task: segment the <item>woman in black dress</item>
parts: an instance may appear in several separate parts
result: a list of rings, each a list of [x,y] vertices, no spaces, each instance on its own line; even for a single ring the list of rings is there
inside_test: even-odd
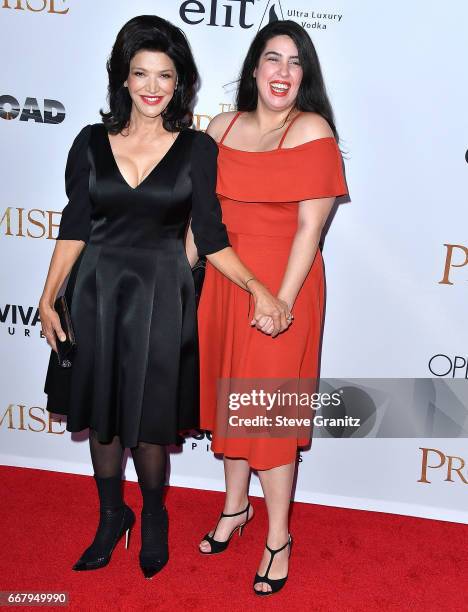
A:
[[[63,212],[58,238],[40,304],[42,328],[52,349],[45,387],[48,411],[67,415],[67,430],[75,432],[89,427],[90,451],[100,503],[100,521],[94,540],[74,566],[75,570],[95,569],[106,565],[118,540],[134,526],[135,514],[123,501],[121,489],[122,453],[126,446],[131,450],[143,498],[140,563],[144,576],[151,577],[167,563],[167,513],[162,499],[166,468],[166,445],[179,442],[181,432],[198,426],[198,345],[194,285],[183,241],[190,221],[199,255],[204,255],[234,282],[252,293],[255,305],[254,322],[258,330],[265,331],[274,319],[275,334],[288,328],[288,307],[268,292],[231,250],[215,192],[217,147],[211,137],[191,129],[191,108],[199,75],[186,39],[179,29],[157,16],[140,16],[129,21],[119,32],[108,63],[110,113],[103,113],[103,123],[85,126],[77,136],[68,155],[65,178],[69,202]],[[65,336],[53,306],[57,293],[69,274],[66,292],[77,343],[70,369],[58,366],[55,334],[61,339]]]

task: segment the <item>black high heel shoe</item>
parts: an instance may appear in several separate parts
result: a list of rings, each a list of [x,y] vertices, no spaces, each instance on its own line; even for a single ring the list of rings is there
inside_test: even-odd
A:
[[[255,594],[262,596],[270,595],[277,592],[282,589],[286,582],[288,577],[288,573],[285,578],[275,579],[270,579],[268,575],[275,555],[283,550],[289,545],[289,556],[290,558],[293,541],[291,535],[289,535],[287,543],[278,549],[275,550],[271,549],[266,543],[266,548],[270,553],[271,557],[265,574],[262,578],[257,572],[254,579],[253,588],[256,584],[264,582],[269,585],[272,590],[265,592],[254,589]]]
[[[251,504],[249,502],[245,510],[236,513],[230,514],[226,514],[222,512],[219,518],[215,528],[212,536],[206,534],[203,539],[209,542],[210,546],[210,551],[203,551],[199,549],[202,554],[215,554],[223,552],[228,546],[233,534],[237,530],[239,530],[239,536],[242,536],[242,531],[244,527],[249,521],[248,515]],[[235,527],[231,532],[227,540],[225,541],[218,541],[214,539],[215,533],[221,519],[225,517],[233,517],[242,515],[242,514],[246,513],[246,520],[241,524]]]
[[[128,548],[130,532],[135,522],[135,515],[129,506],[125,505],[121,508],[104,508],[100,510],[100,519],[98,528],[95,537],[91,546],[86,549],[78,561],[74,564],[72,569],[76,571],[81,571],[98,569],[107,565],[110,561],[113,550],[122,536],[126,533],[125,548]]]
[[[164,567],[167,563],[169,558],[168,547],[168,515],[166,507],[164,505],[161,509],[153,513],[141,512],[141,534],[142,546],[139,555],[139,559],[140,567],[146,579],[150,579]]]

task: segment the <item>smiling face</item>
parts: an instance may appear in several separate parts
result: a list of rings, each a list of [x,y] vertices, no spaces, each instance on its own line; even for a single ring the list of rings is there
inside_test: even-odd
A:
[[[169,104],[174,94],[177,78],[175,66],[170,57],[164,53],[156,51],[143,50],[136,53],[131,60],[129,74],[124,84],[126,86],[133,103],[133,109],[145,116],[154,118],[161,114]]]
[[[253,75],[256,79],[259,97],[267,108],[278,111],[287,109],[294,106],[302,79],[303,71],[299,60],[297,47],[292,39],[286,35],[278,35],[268,40],[264,49],[260,56],[258,64]]]

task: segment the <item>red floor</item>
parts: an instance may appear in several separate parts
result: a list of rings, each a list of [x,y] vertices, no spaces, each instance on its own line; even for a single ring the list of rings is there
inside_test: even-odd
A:
[[[448,610],[452,612],[468,610],[468,525],[298,503],[292,507],[291,532],[295,539],[288,582],[282,592],[267,598],[256,597],[252,591],[252,580],[261,555],[266,533],[266,512],[262,498],[251,499],[257,513],[241,538],[235,537],[227,551],[219,556],[203,556],[197,552],[197,541],[214,524],[224,497],[219,493],[170,487],[167,497],[170,520],[170,561],[164,570],[150,581],[144,579],[138,567],[139,519],[133,531],[129,549],[120,541],[108,566],[92,572],[72,572],[71,566],[92,539],[98,518],[93,478],[32,469],[0,467],[1,499],[0,591],[67,591],[71,601],[66,610],[178,611],[184,609],[195,611],[296,610],[330,611],[409,610]],[[138,484],[126,482],[125,499],[138,516],[141,506]],[[20,607],[33,610],[38,607]]]

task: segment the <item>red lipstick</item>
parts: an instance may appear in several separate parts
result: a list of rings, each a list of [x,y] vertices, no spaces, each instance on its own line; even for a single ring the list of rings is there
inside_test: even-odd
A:
[[[276,96],[283,97],[287,95],[291,86],[290,82],[280,80],[276,80],[269,83],[271,93]]]
[[[145,96],[141,95],[140,97],[145,104],[152,106],[159,104],[162,100],[164,96]]]

